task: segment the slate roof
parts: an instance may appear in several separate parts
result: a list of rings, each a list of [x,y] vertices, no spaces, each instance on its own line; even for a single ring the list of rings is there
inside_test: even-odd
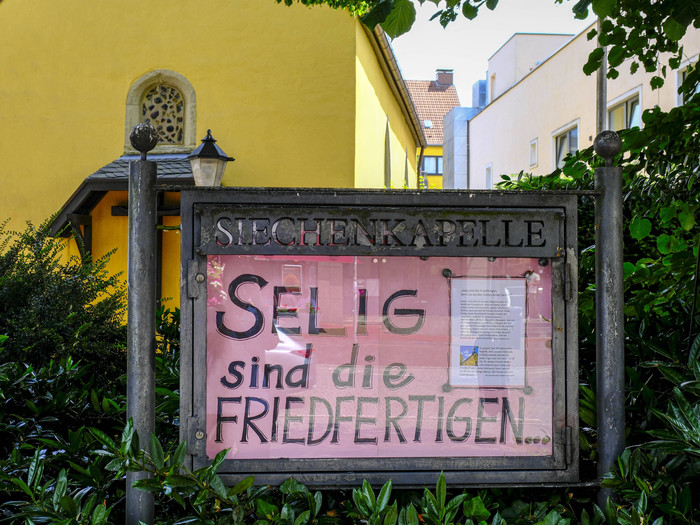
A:
[[[190,163],[187,159],[187,154],[156,154],[147,156],[148,160],[157,162],[158,166],[157,175],[157,183],[170,183],[174,182],[178,183],[188,181],[192,182],[193,178]],[[125,155],[109,163],[87,177],[86,180],[115,179],[122,179],[128,183],[129,163],[140,159],[140,155]]]
[[[452,108],[461,106],[455,86],[439,84],[434,80],[406,80],[406,84],[416,109],[427,140],[428,145],[443,145],[443,118]],[[432,128],[425,126],[426,119],[432,123]]]
[[[85,178],[78,188],[63,206],[61,210],[52,223],[50,229],[51,235],[56,235],[60,232],[66,230],[71,215],[89,215],[108,191],[128,191],[129,162],[138,160],[141,156],[135,155],[126,155],[116,159]],[[186,159],[187,154],[174,154],[148,155],[148,160],[157,162],[157,184],[169,184],[181,186],[194,186],[194,181],[189,161]]]

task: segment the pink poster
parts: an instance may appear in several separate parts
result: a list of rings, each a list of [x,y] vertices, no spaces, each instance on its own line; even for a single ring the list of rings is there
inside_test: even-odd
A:
[[[220,255],[208,257],[207,305],[207,456],[211,458],[226,448],[231,459],[306,458],[552,456],[552,339],[551,267],[529,258],[316,256]]]

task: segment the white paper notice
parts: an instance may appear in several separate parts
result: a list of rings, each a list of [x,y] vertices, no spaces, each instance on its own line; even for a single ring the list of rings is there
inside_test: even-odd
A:
[[[451,336],[450,359],[450,383],[454,386],[487,387],[512,387],[525,386],[525,320],[526,280],[522,278],[452,278],[451,283]]]

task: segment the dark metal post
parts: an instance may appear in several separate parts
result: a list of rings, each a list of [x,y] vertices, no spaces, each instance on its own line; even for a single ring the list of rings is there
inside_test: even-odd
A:
[[[595,151],[606,160],[606,167],[595,169],[595,187],[599,194],[596,200],[595,215],[596,239],[596,315],[598,470],[599,478],[608,473],[624,449],[625,428],[624,411],[625,390],[624,373],[624,338],[623,255],[622,168],[612,166],[612,158],[621,151],[621,141],[617,134],[611,131],[604,131],[597,136],[594,142]],[[614,497],[613,490],[604,488],[599,491],[598,498],[599,505],[603,508],[607,499]]]
[[[596,134],[600,134],[605,130],[607,121],[607,47],[602,47],[604,52],[602,61],[596,75]],[[602,34],[602,21],[599,17],[597,24],[597,31],[599,35]],[[599,43],[597,47],[601,47]]]
[[[154,148],[157,142],[157,133],[149,124],[138,124],[131,132],[130,139],[134,148],[141,152],[141,160],[130,163],[129,176],[128,302],[127,371],[127,418],[133,418],[135,430],[138,435],[141,448],[148,451],[151,434],[155,432],[155,303],[156,194],[155,187],[157,171],[157,163],[146,160],[146,152]],[[139,521],[149,524],[154,522],[154,501],[152,493],[132,488],[133,482],[150,476],[145,472],[128,472],[126,482],[126,525],[138,525]]]

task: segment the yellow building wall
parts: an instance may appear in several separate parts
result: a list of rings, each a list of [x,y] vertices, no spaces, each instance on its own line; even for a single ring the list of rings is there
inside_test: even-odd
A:
[[[136,80],[152,70],[169,69],[186,77],[196,92],[196,135],[199,142],[209,128],[225,152],[237,159],[229,165],[223,183],[228,186],[301,187],[382,187],[384,180],[384,133],[387,114],[390,120],[393,186],[402,187],[408,151],[415,149],[415,141],[387,83],[361,24],[346,13],[325,7],[285,6],[271,1],[211,0],[205,6],[196,2],[151,1],[91,2],[87,0],[0,1],[0,62],[3,72],[0,86],[0,153],[3,163],[0,215],[13,219],[9,226],[19,230],[27,219],[39,223],[60,209],[86,176],[124,154],[124,131],[127,94]],[[111,217],[111,206],[127,204],[127,192],[110,192],[93,211],[93,254],[96,259],[116,248],[107,269],[127,277],[127,217]],[[179,304],[179,233],[167,230],[163,234],[163,297],[172,297],[174,306]],[[411,186],[416,187],[415,157],[408,158]],[[165,217],[166,225],[178,225],[179,218]],[[78,254],[74,244],[70,242],[69,254]]]
[[[96,259],[113,250],[105,267],[111,275],[119,275],[125,283],[127,278],[128,258],[128,216],[112,216],[112,206],[126,207],[128,203],[128,191],[112,191],[107,194],[94,209],[92,214],[93,242],[93,254]],[[164,299],[163,304],[170,308],[179,307],[180,289],[179,283],[180,275],[180,229],[172,229],[162,228],[162,268],[161,291],[159,299]],[[164,195],[164,207],[179,206],[180,197],[178,193],[169,192]],[[180,227],[180,216],[166,216],[162,218],[163,227]],[[75,242],[70,241],[69,248],[71,256],[79,256]]]
[[[0,155],[4,164],[1,215],[13,217],[13,225],[29,219],[39,222],[59,209],[86,176],[123,154],[124,148],[125,101],[131,84],[142,75],[157,68],[171,69],[185,76],[196,89],[197,139],[211,127],[220,147],[237,159],[227,172],[224,184],[251,186],[315,186],[348,187],[354,184],[355,64],[356,22],[347,13],[323,7],[285,6],[270,1],[212,0],[204,7],[198,2],[138,1],[103,2],[38,0],[31,2],[12,0],[0,3],[0,63],[3,69],[0,91]]]
[[[119,274],[126,283],[128,260],[128,216],[112,216],[111,212],[112,206],[128,206],[128,191],[114,191],[107,194],[94,209],[92,213],[92,223],[93,255],[98,258],[111,250],[115,250],[111,256],[106,268],[111,274]]]
[[[424,156],[442,156],[443,152],[443,147],[441,146],[432,145],[430,146],[426,146],[424,150]]]
[[[162,281],[161,298],[164,299],[164,305],[170,308],[179,307],[180,303],[180,247],[181,235],[180,230],[164,229],[162,233]],[[179,193],[166,193],[164,197],[164,204],[166,207],[173,206],[179,206],[180,202],[180,197]],[[162,218],[163,225],[167,227],[176,227],[180,225],[180,216],[166,216]]]
[[[433,175],[425,175],[426,180],[428,189],[443,189],[443,176]],[[428,146],[424,149],[423,156],[443,156],[443,146],[432,146]],[[420,149],[418,149],[418,154],[420,154]]]
[[[417,159],[413,153],[416,145],[405,117],[394,94],[385,79],[381,66],[361,24],[356,22],[356,78],[355,82],[356,96],[355,161],[355,177],[354,186],[360,188],[384,188],[385,137],[388,120],[390,139],[391,176],[390,188],[404,188],[405,175],[408,170],[408,187],[415,188],[417,184]]]

